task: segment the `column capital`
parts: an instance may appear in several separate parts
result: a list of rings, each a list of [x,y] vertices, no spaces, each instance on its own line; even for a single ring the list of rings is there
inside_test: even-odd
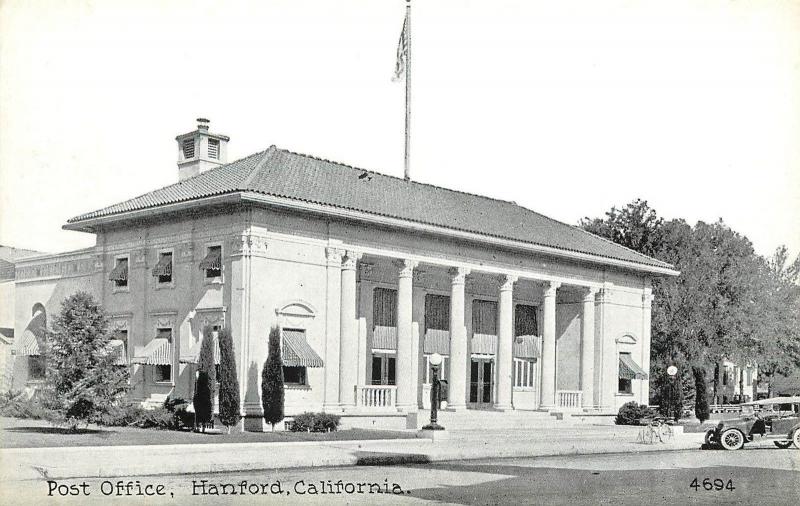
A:
[[[498,276],[498,280],[500,284],[499,288],[500,292],[513,290],[513,285],[518,280],[518,276],[509,274],[502,274]]]
[[[601,302],[607,302],[608,300],[611,296],[613,291],[611,287],[604,287],[598,291],[598,301]]]
[[[413,274],[413,270],[418,266],[418,262],[413,260],[407,259],[396,259],[393,263],[398,269],[398,274],[400,278],[411,278]]]
[[[448,269],[448,273],[451,277],[451,283],[456,285],[461,284],[461,285],[465,284],[466,276],[470,274],[471,269],[463,267],[452,267]]]
[[[595,287],[584,287],[583,296],[583,302],[587,303],[594,302],[599,289]]]
[[[362,257],[362,253],[349,250],[344,252],[342,256],[342,268],[346,270],[355,270],[356,268],[357,261]]]
[[[551,297],[555,297],[557,289],[561,286],[560,282],[549,281],[544,283],[543,284],[543,294],[545,298]]]
[[[343,249],[332,247],[326,247],[325,250],[326,258],[328,265],[332,267],[337,266],[341,268],[342,258],[345,253]]]

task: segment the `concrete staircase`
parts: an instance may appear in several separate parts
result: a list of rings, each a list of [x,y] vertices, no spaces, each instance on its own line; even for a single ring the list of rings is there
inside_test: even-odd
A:
[[[559,420],[548,412],[540,411],[513,411],[505,412],[489,410],[468,410],[456,412],[444,410],[438,412],[438,423],[450,430],[468,431],[479,430],[506,429],[521,429],[559,427],[569,426],[575,423],[566,415],[563,420]],[[417,420],[418,429],[430,421],[430,410],[420,410]]]

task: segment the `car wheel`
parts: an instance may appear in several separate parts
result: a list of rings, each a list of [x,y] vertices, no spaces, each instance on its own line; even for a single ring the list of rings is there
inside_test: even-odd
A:
[[[720,443],[723,448],[727,450],[736,450],[740,449],[744,446],[745,440],[743,433],[737,429],[726,429],[720,436]]]
[[[795,430],[795,431],[792,438],[792,441],[796,449],[800,449],[800,428],[799,428]]]
[[[781,449],[786,449],[790,447],[793,443],[792,441],[774,441],[775,446]]]

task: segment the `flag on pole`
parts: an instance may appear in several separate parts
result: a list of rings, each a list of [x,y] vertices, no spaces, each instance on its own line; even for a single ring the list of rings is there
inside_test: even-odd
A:
[[[408,52],[407,25],[408,19],[405,17],[399,40],[397,51],[397,58],[393,81],[397,81],[402,78],[407,64]]]

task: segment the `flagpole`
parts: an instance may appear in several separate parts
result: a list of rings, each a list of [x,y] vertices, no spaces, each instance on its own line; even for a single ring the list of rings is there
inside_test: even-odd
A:
[[[411,21],[411,0],[406,0],[406,41],[407,47],[406,51],[405,80],[405,141],[404,164],[404,180],[410,180],[410,139],[411,105]]]

